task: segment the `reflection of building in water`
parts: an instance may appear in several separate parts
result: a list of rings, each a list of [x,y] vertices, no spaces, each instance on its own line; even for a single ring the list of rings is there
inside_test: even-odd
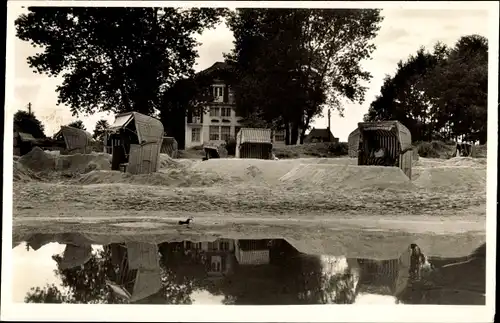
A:
[[[161,272],[159,264],[159,257],[157,245],[144,243],[127,243],[125,244],[112,244],[106,247],[111,253],[111,261],[116,268],[114,277],[109,277],[106,283],[116,294],[131,302],[136,302],[158,292],[161,287]]]
[[[239,265],[262,265],[270,263],[270,252],[271,246],[268,240],[238,240],[236,246],[235,251],[235,255]]]
[[[228,239],[218,239],[212,242],[204,242],[192,243],[188,241],[184,241],[184,249],[200,255],[199,256],[206,269],[209,276],[222,276],[231,272],[233,265],[233,256],[235,248],[235,244],[234,240]]]
[[[291,250],[294,254],[299,252],[284,240],[280,239],[263,239],[257,240],[245,239],[241,240],[229,239],[218,239],[211,242],[190,242],[190,241],[166,243],[160,245],[160,252],[170,269],[181,266],[188,265],[184,270],[193,270],[195,264],[202,264],[206,274],[211,277],[220,277],[232,274],[242,266],[279,264],[285,254]]]

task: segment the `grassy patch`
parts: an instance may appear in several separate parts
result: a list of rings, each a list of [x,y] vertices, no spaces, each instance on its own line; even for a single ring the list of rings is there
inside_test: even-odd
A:
[[[348,156],[348,144],[344,142],[339,143],[311,143],[299,145],[282,145],[273,147],[273,150],[276,156],[281,159],[285,159],[311,157],[333,157]]]
[[[417,142],[413,144],[417,147],[418,154],[420,157],[431,158],[437,158],[448,159],[454,157],[456,154],[456,143],[452,142],[433,141],[431,142]]]
[[[457,151],[455,142],[431,141],[433,142],[417,142],[413,144],[417,147],[418,153],[420,157],[433,158],[445,159],[449,159],[455,157]],[[477,158],[487,158],[487,152],[486,145],[476,145],[472,146],[471,155],[470,157]]]

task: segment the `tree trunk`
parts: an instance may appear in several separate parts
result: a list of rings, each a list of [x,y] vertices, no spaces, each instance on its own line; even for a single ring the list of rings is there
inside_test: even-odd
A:
[[[296,145],[299,137],[299,127],[298,123],[294,123],[292,124],[291,135],[291,145]]]
[[[305,137],[305,133],[309,125],[311,118],[308,113],[308,116],[307,114],[306,119],[304,125],[302,127],[300,135],[300,144],[303,144],[304,142]]]
[[[288,145],[290,144],[290,126],[288,122],[286,120],[285,123],[285,144]]]

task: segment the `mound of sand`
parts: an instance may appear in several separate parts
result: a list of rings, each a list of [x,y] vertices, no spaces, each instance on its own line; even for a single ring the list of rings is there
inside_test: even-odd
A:
[[[343,165],[357,165],[358,161],[357,158],[353,158],[344,157],[340,158],[321,158],[299,159],[305,164],[324,164]]]
[[[19,163],[23,165],[25,168],[29,169],[34,172],[49,171],[54,171],[56,168],[56,162],[57,158],[53,155],[45,153],[42,149],[38,147],[34,147],[30,152],[23,156],[18,159]]]
[[[486,162],[487,162],[486,158],[482,158],[462,157],[455,157],[445,161],[443,164],[447,166],[457,166],[478,167],[486,167]]]
[[[73,176],[78,174],[87,173],[93,170],[111,170],[111,155],[102,153],[81,154],[69,155],[61,155],[45,152],[38,147],[34,147],[29,153],[19,158],[17,162],[20,164],[14,167],[14,178],[25,178],[26,172],[30,172],[30,178],[51,177],[61,175],[66,175]],[[38,176],[31,176],[36,173]]]
[[[135,175],[128,173],[116,171],[100,170],[91,171],[90,173],[84,174],[70,181],[73,184],[114,184],[118,183],[127,184],[163,186],[178,187],[191,187],[210,186],[223,181],[221,177],[215,174],[209,174],[201,172],[195,172],[184,169],[171,169],[171,170],[148,174],[139,174]]]
[[[480,193],[486,190],[486,167],[450,166],[440,166],[442,167],[422,168],[415,168],[413,171],[413,183],[420,188],[430,190],[444,191],[463,192]]]
[[[327,189],[348,189],[371,190],[411,190],[414,188],[411,182],[405,174],[398,167],[368,166],[336,165],[320,164],[301,164],[280,178],[281,182],[295,185],[320,187]]]
[[[63,155],[57,157],[56,162],[57,160],[56,169],[58,171],[76,174],[87,173],[94,170],[111,170],[111,155],[103,153],[92,153],[90,154],[85,154]]]
[[[301,162],[297,160],[282,160],[276,161],[272,160],[252,159],[240,159],[234,158],[232,159],[209,159],[209,160],[194,164],[191,169],[197,171],[215,173],[222,177],[229,179],[229,178],[247,180],[252,179],[256,179],[262,182],[268,182],[277,180]]]
[[[442,167],[446,161],[445,159],[441,159],[429,158],[420,157],[418,161],[417,161],[412,165],[415,167]]]
[[[201,160],[187,159],[175,159],[171,157],[167,154],[160,154],[160,169],[164,169],[181,168],[189,167],[196,163],[201,162]]]
[[[45,153],[51,155],[55,156],[59,156],[61,155],[61,151],[57,150],[44,150]]]
[[[13,161],[13,180],[16,181],[20,181],[24,182],[34,180],[40,180],[42,179],[33,172],[22,164],[17,161]]]

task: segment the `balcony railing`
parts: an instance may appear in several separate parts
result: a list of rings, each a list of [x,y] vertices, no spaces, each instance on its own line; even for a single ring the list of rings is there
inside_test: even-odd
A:
[[[190,121],[188,118],[188,124],[202,124],[202,118],[198,116],[193,116]]]

